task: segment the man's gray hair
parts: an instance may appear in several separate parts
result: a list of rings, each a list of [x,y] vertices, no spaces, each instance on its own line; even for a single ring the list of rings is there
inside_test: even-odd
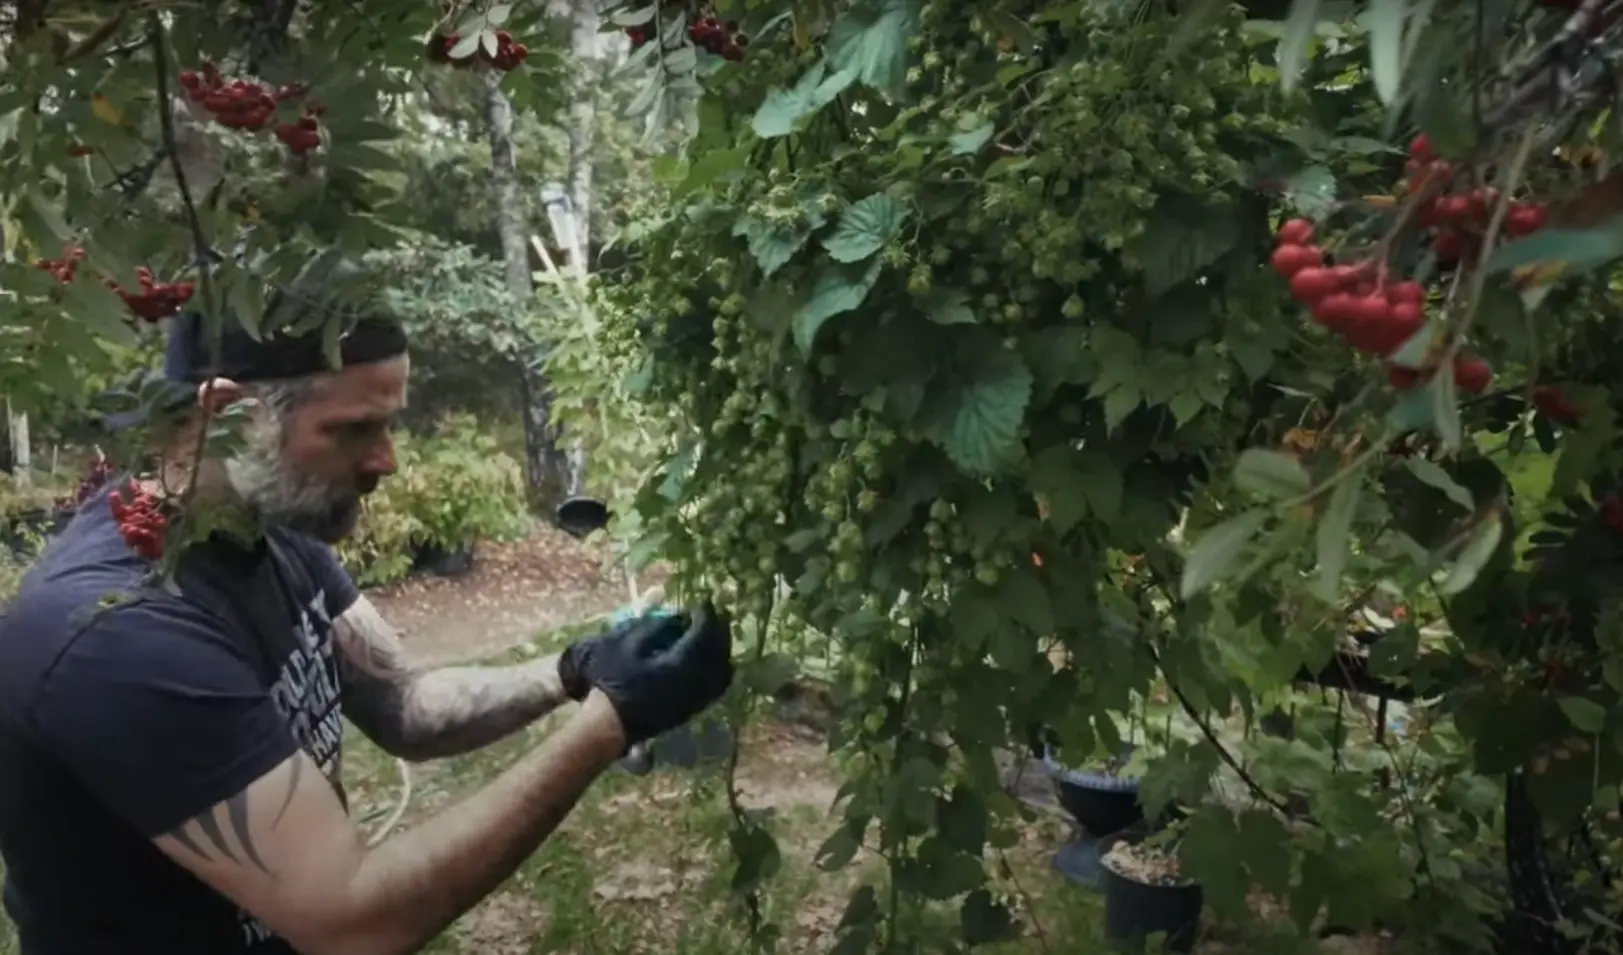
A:
[[[316,378],[312,376],[251,382],[246,390],[248,395],[263,402],[278,419],[292,412],[308,398],[316,385]]]

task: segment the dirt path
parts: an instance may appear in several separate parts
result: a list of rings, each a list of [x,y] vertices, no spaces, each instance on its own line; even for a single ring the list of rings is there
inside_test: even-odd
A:
[[[541,633],[628,605],[630,594],[621,571],[611,563],[605,548],[584,544],[555,529],[544,526],[525,539],[510,543],[480,545],[473,571],[463,577],[447,579],[423,576],[366,592],[379,609],[401,632],[415,659],[433,666],[485,658],[505,652]]]

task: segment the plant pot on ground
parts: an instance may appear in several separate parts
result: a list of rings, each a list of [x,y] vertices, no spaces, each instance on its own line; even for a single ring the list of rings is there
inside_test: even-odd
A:
[[[583,496],[574,496],[565,500],[555,509],[554,522],[558,527],[577,539],[584,539],[592,533],[607,526],[612,516],[606,505],[597,499]]]
[[[1072,818],[1077,828],[1076,837],[1057,851],[1053,860],[1054,868],[1071,880],[1088,888],[1101,889],[1103,877],[1100,856],[1102,841],[1107,837],[1144,824],[1144,814],[1139,799],[1139,778],[1124,772],[1134,748],[1129,744],[1122,753],[1088,769],[1073,769],[1059,765],[1045,746],[1041,758],[1052,779],[1060,805]]]
[[[450,548],[440,544],[431,542],[418,545],[413,570],[420,572],[426,572],[441,577],[458,577],[470,573],[474,564],[475,545],[471,542]]]
[[[1137,834],[1123,834],[1104,840],[1101,854],[1105,908],[1104,938],[1119,951],[1143,952],[1150,937],[1164,936],[1166,951],[1184,954],[1191,952],[1198,934],[1204,899],[1201,887],[1180,874],[1175,844],[1161,836],[1148,838]]]
[[[1098,838],[1113,835],[1143,821],[1143,810],[1138,798],[1139,778],[1122,773],[1135,749],[1130,743],[1122,753],[1089,769],[1074,769],[1061,766],[1047,750],[1041,756],[1055,784],[1060,804],[1087,834]]]

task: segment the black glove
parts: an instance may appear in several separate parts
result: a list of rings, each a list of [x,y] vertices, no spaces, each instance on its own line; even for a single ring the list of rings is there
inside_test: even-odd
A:
[[[584,639],[565,649],[558,662],[562,684],[573,699],[584,699],[592,688],[603,692],[618,713],[629,747],[684,724],[722,696],[733,679],[730,624],[708,604],[693,615],[648,616],[623,623],[598,636]]]
[[[586,669],[590,661],[604,652],[603,646],[628,639],[631,635],[654,631],[672,621],[670,625],[685,629],[687,624],[669,615],[665,621],[654,615],[643,615],[616,623],[602,633],[582,638],[568,645],[561,653],[558,662],[558,672],[561,684],[568,698],[577,703],[584,701],[592,688]]]

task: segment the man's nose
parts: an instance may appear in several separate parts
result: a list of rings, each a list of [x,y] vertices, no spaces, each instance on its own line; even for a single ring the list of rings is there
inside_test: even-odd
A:
[[[373,447],[370,454],[365,458],[362,464],[362,469],[366,474],[381,476],[388,476],[395,473],[398,465],[392,436],[384,435]]]

